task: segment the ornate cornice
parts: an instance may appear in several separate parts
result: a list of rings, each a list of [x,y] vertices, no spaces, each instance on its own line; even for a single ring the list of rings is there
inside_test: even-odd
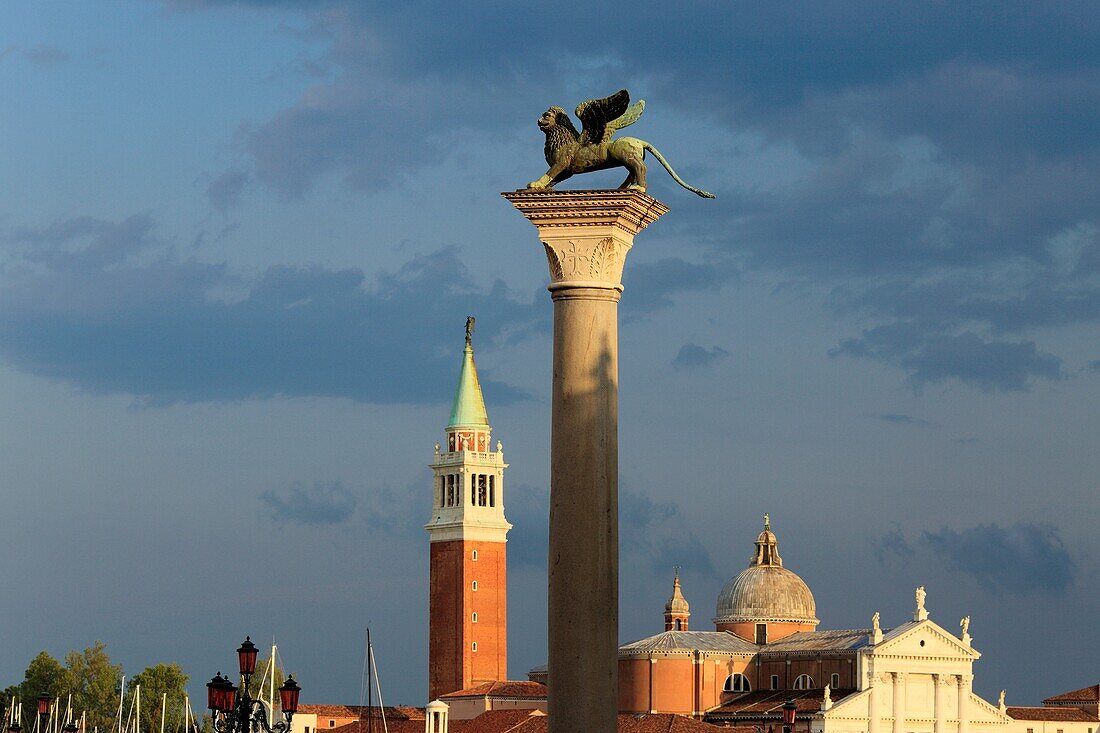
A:
[[[664,204],[647,194],[631,190],[599,189],[593,190],[553,191],[539,190],[519,190],[500,194],[537,227],[573,227],[612,226],[633,236],[670,210]]]

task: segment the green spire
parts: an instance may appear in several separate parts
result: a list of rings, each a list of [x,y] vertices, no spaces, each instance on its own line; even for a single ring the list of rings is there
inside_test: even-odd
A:
[[[471,339],[473,328],[473,317],[467,319],[466,345],[464,351],[463,360],[448,427],[467,426],[478,426],[489,427],[488,417],[474,359]]]

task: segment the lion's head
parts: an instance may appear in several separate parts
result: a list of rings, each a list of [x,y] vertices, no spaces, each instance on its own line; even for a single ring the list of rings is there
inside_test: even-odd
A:
[[[538,120],[538,125],[541,130],[546,131],[556,126],[563,125],[573,126],[565,109],[558,106],[552,106],[543,113]]]
[[[563,131],[569,133],[573,139],[577,138],[578,134],[568,114],[564,108],[557,106],[552,106],[538,118],[538,127],[545,133],[549,135],[557,131]]]
[[[548,163],[552,165],[562,151],[568,149],[577,143],[579,135],[568,115],[564,109],[558,106],[552,106],[538,118],[538,126],[546,135],[544,154]]]

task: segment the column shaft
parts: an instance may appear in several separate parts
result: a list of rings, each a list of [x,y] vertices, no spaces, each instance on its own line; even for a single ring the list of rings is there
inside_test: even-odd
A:
[[[618,582],[617,429],[617,290],[589,288],[568,288],[554,291],[554,349],[553,358],[548,622],[550,695],[549,704],[550,721],[556,731],[612,731],[616,729],[617,701]]]
[[[905,690],[906,682],[904,673],[894,673],[893,695],[893,733],[905,733]]]
[[[870,689],[868,695],[868,733],[879,733],[879,711],[878,692],[879,681],[876,674],[870,677]]]
[[[967,733],[968,725],[969,682],[965,675],[958,675],[958,733]]]
[[[943,676],[938,674],[933,676],[934,694],[934,706],[935,724],[934,733],[946,733],[945,727],[946,719],[946,715],[945,706],[943,698]]]

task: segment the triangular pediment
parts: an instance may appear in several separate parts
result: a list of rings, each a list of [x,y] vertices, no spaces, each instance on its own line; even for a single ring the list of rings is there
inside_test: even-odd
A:
[[[951,634],[930,620],[903,625],[895,629],[874,648],[875,655],[918,657],[951,658],[974,660],[981,655],[971,647],[963,644],[960,639]]]

